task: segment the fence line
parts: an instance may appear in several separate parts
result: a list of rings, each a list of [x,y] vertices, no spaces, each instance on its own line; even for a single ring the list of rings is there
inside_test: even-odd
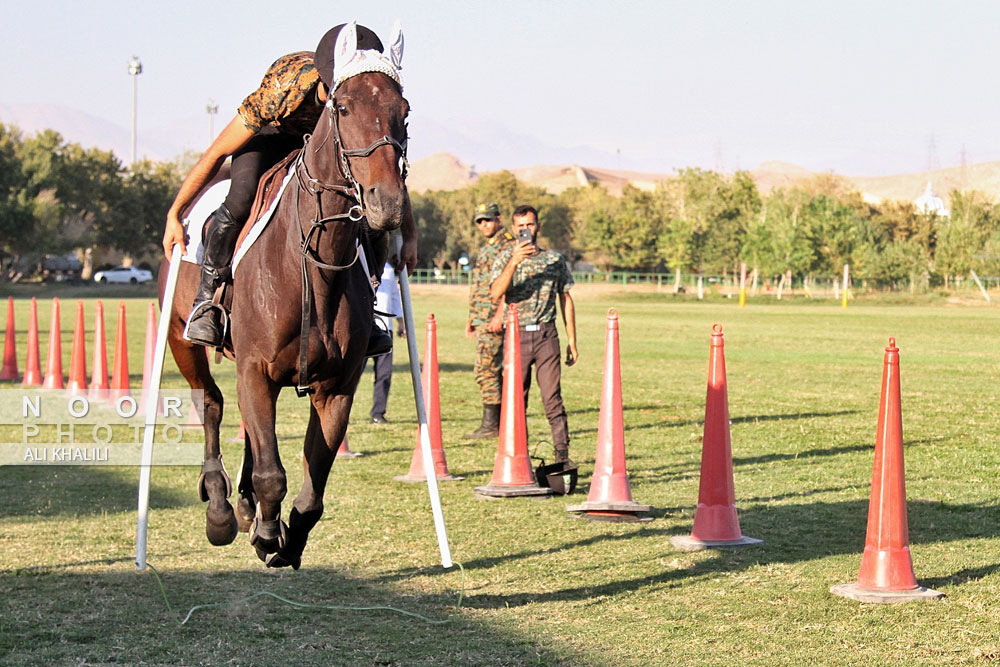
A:
[[[606,272],[593,272],[573,271],[572,275],[576,284],[618,286],[627,287],[631,285],[653,287],[658,291],[673,292],[676,279],[674,273]],[[807,277],[794,277],[790,284],[783,287],[783,293],[834,298],[839,294],[839,278],[820,279]],[[459,270],[417,269],[409,281],[414,284],[465,285],[470,284],[472,272]],[[869,285],[862,281],[852,282],[851,289],[854,293],[923,292],[930,290],[925,279],[889,287]],[[711,292],[728,295],[739,294],[739,277],[718,275],[701,275],[705,293]],[[952,279],[948,289],[957,292],[978,292],[978,287],[970,277]],[[778,286],[770,280],[759,279],[755,290],[747,283],[748,294],[775,294]],[[680,286],[685,293],[696,293],[699,274],[687,273],[681,275]],[[1000,276],[979,276],[983,286],[990,291],[1000,289]]]

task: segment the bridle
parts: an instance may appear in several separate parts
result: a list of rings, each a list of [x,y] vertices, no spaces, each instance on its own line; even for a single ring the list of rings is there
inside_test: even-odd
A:
[[[300,244],[302,287],[302,328],[300,334],[299,381],[295,389],[297,396],[302,397],[315,391],[306,382],[308,375],[308,342],[311,325],[312,301],[311,281],[307,268],[307,262],[326,270],[341,271],[349,268],[358,262],[362,248],[359,237],[353,259],[346,264],[338,265],[322,262],[310,247],[313,238],[326,230],[327,223],[345,220],[358,223],[366,218],[363,190],[351,171],[350,158],[368,158],[381,146],[392,146],[398,157],[398,169],[401,179],[405,182],[408,170],[407,151],[407,138],[400,142],[385,134],[365,148],[349,149],[344,146],[339,127],[339,115],[334,100],[331,95],[325,104],[330,131],[320,144],[312,152],[318,154],[332,134],[338,156],[337,164],[341,179],[348,184],[324,182],[310,174],[305,159],[312,135],[305,135],[303,148],[295,162],[294,166],[297,182],[295,207],[297,227],[300,233]],[[323,192],[334,192],[354,201],[346,212],[323,217],[322,209],[322,196]],[[304,191],[316,198],[316,216],[310,222],[308,232],[304,231],[300,216],[299,195]],[[373,294],[378,284],[372,284]]]
[[[344,147],[339,126],[339,113],[336,108],[334,98],[330,97],[325,104],[327,111],[328,123],[330,131],[323,141],[312,152],[318,153],[332,134],[338,154],[338,166],[341,178],[349,184],[349,186],[336,183],[327,183],[313,177],[309,174],[304,161],[304,149],[299,161],[305,180],[300,175],[299,182],[302,188],[317,196],[323,191],[334,191],[355,200],[356,204],[363,210],[364,206],[362,189],[351,171],[350,158],[367,158],[376,150],[384,145],[392,146],[398,154],[399,164],[398,170],[401,180],[405,181],[408,173],[407,147],[408,137],[401,142],[385,134],[365,148],[351,149]],[[306,147],[312,135],[305,135]]]

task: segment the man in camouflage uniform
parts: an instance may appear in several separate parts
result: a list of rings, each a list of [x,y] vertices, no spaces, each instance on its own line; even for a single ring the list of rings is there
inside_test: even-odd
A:
[[[531,366],[535,365],[538,384],[551,430],[556,462],[569,461],[569,436],[567,418],[561,395],[560,345],[555,320],[558,300],[567,337],[566,365],[571,367],[578,359],[574,303],[568,291],[575,285],[565,258],[555,251],[541,249],[536,245],[539,226],[536,210],[530,206],[519,206],[512,214],[514,231],[519,236],[522,229],[529,230],[532,240],[521,241],[499,254],[493,264],[491,294],[494,299],[505,298],[507,304],[517,304],[519,318],[521,364],[525,405],[531,384]]]
[[[473,271],[470,293],[470,309],[466,327],[466,335],[477,339],[477,354],[475,364],[475,378],[481,389],[483,408],[482,425],[464,437],[471,439],[498,437],[502,383],[503,325],[503,309],[490,297],[490,279],[493,262],[499,253],[514,244],[514,237],[503,228],[497,204],[491,202],[478,205],[473,220],[486,239],[485,245],[480,248]]]

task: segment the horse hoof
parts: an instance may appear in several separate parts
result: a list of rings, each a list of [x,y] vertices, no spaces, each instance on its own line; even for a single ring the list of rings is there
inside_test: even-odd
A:
[[[253,524],[256,512],[255,506],[250,499],[242,496],[238,498],[236,509],[236,517],[240,532],[249,533]]]
[[[206,514],[206,535],[210,543],[215,546],[224,546],[232,543],[238,535],[239,527],[237,519],[230,504],[226,501],[224,510],[215,513],[210,507]]]
[[[301,563],[301,558],[297,557],[293,558],[289,556],[287,557],[279,553],[273,553],[266,556],[263,560],[268,568],[274,568],[287,567],[291,566],[295,570],[299,570]]]
[[[287,526],[281,519],[271,520],[260,520],[255,518],[250,530],[250,543],[258,552],[259,557],[261,553],[268,554],[275,553],[283,549],[287,541]]]

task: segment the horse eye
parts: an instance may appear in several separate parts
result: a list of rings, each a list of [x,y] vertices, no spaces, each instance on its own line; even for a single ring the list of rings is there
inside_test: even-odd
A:
[[[348,111],[346,106],[342,104],[338,104],[336,108],[339,115],[343,116],[347,116],[348,115]]]

